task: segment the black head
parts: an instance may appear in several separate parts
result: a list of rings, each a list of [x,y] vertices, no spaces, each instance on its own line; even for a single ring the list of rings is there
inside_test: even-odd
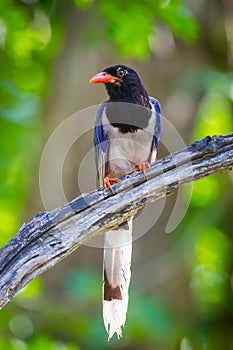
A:
[[[101,73],[96,74],[90,81],[92,83],[104,83],[108,93],[110,97],[110,101],[125,101],[140,104],[148,107],[148,96],[136,71],[129,67],[124,65],[116,65],[104,69]]]
[[[112,66],[104,69],[103,72],[104,72],[110,75],[115,78],[114,82],[111,84],[118,86],[118,87],[126,85],[128,86],[137,84],[141,84],[141,81],[136,71],[131,68],[124,65],[115,65],[117,66]]]

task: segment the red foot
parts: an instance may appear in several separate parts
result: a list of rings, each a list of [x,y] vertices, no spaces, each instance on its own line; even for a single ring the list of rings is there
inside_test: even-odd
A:
[[[144,177],[146,177],[146,168],[150,168],[150,164],[147,162],[143,162],[138,164],[137,164],[135,168],[140,171],[144,174]]]
[[[112,191],[113,194],[114,192],[114,191],[111,185],[111,182],[115,182],[113,183],[119,182],[119,179],[117,178],[112,178],[110,177],[111,175],[109,172],[104,179],[104,188],[107,188]]]

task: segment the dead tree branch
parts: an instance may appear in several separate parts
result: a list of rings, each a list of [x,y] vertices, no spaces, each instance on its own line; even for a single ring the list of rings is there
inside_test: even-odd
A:
[[[124,221],[132,215],[147,202],[153,201],[174,192],[178,187],[218,172],[229,169],[233,166],[233,133],[223,136],[219,135],[205,138],[192,144],[185,149],[167,156],[153,164],[147,172],[147,177],[146,181],[141,173],[135,172],[123,177],[121,182],[115,185],[115,195],[111,194],[109,190],[100,189],[87,194],[84,194],[60,208],[47,212],[40,212],[30,220],[27,224],[23,224],[19,231],[0,251],[0,309],[12,299],[16,293],[34,278],[53,266],[72,252],[80,245],[94,236],[100,234]]]

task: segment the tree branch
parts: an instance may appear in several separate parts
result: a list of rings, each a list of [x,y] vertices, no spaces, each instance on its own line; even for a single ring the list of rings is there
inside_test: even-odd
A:
[[[150,202],[174,192],[178,187],[232,167],[233,163],[233,133],[224,136],[218,135],[212,137],[208,136],[184,149],[155,162],[147,172],[147,181],[140,172],[134,172],[123,177],[121,182],[115,185],[115,195],[101,188],[88,194],[84,194],[60,208],[47,212],[40,212],[30,220],[27,224],[23,224],[18,232],[0,251],[0,309],[12,299],[16,293],[34,278],[53,266],[58,262],[66,257],[80,245],[94,236],[102,233],[118,225],[136,213],[145,203]]]

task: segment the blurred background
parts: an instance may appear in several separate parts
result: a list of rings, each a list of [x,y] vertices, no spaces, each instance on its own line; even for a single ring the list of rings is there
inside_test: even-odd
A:
[[[149,93],[160,101],[164,115],[175,127],[187,145],[207,135],[230,133],[233,129],[233,2],[229,0],[138,0],[130,2],[119,0],[1,0],[0,5],[0,232],[1,247],[16,233],[22,223],[44,208],[39,187],[39,165],[44,146],[56,128],[73,113],[100,103],[107,97],[103,86],[93,86],[88,83],[91,76],[108,66],[119,63],[128,65],[136,69]],[[83,246],[41,277],[34,280],[9,304],[0,312],[0,349],[17,350],[79,350],[83,349],[172,350],[233,350],[232,246],[233,232],[233,176],[231,171],[212,176],[194,184],[189,208],[181,224],[170,234],[165,234],[166,226],[177,196],[168,197],[162,213],[154,226],[142,237],[134,242],[132,274],[128,315],[121,340],[113,339],[108,343],[102,320],[101,301],[102,277],[102,249]],[[78,177],[81,162],[92,147],[92,130],[74,142],[65,158],[62,170],[62,183],[66,200],[71,200],[81,193]],[[48,171],[47,181],[51,186],[48,194],[50,210],[63,205],[65,200],[58,196],[53,184],[57,176],[54,164],[54,172]],[[87,186],[94,177],[94,159],[90,158],[93,174],[89,173],[82,182],[85,189],[92,190]],[[189,199],[190,187],[185,187],[182,192],[184,202]],[[167,154],[167,148],[161,143],[158,158]],[[59,146],[54,151],[54,158],[59,158]],[[48,168],[53,169],[53,158]],[[61,136],[59,144],[64,143]]]

